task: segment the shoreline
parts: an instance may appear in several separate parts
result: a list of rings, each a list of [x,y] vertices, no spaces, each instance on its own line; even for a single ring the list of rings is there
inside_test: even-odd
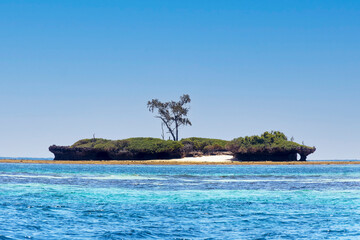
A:
[[[254,161],[244,162],[228,160],[226,161],[213,161],[191,160],[185,160],[181,159],[177,160],[116,160],[94,161],[87,161],[79,160],[81,161],[67,160],[21,160],[1,159],[0,163],[7,163],[30,164],[81,164],[104,165],[339,165],[360,164],[360,161],[306,161],[302,162],[298,161],[283,162],[261,161]]]
[[[18,160],[8,159],[4,159],[0,160],[0,163],[14,163],[37,164],[84,164],[107,165],[333,165],[356,164],[360,164],[360,161],[295,161],[284,162],[264,161],[238,161],[234,159],[232,155],[206,155],[208,156],[196,157],[187,157],[179,159],[169,159],[147,160],[101,160],[103,161],[95,160],[26,160],[16,159]]]

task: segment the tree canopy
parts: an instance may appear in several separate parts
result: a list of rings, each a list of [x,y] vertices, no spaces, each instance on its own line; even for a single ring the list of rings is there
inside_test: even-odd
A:
[[[191,101],[189,94],[185,94],[180,97],[180,100],[176,102],[177,101],[162,102],[157,99],[153,99],[146,104],[150,112],[157,110],[157,115],[154,117],[161,119],[162,123],[167,127],[168,132],[172,137],[174,141],[178,141],[180,139],[178,138],[179,134],[178,131],[180,126],[193,125],[187,117],[186,117],[190,109],[188,105]]]

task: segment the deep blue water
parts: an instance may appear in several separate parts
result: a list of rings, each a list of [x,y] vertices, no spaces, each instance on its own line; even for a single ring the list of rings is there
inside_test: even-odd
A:
[[[0,164],[0,239],[360,239],[360,165],[250,166],[170,166],[72,165],[20,164]]]

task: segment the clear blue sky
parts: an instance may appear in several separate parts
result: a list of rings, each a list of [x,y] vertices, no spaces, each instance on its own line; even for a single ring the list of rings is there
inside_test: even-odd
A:
[[[360,0],[337,0],[249,1],[233,0],[130,1],[82,0],[60,1],[1,0],[0,8],[0,156],[53,157],[47,148],[52,144],[69,145],[81,138],[90,138],[94,132],[97,137],[116,139],[140,136],[160,137],[160,123],[146,108],[147,99],[158,98],[165,101],[177,98],[184,93],[189,93],[192,99],[190,117],[194,126],[182,129],[180,137],[197,136],[230,139],[240,136],[259,134],[267,130],[279,130],[298,141],[318,148],[310,159],[360,159],[360,111]]]

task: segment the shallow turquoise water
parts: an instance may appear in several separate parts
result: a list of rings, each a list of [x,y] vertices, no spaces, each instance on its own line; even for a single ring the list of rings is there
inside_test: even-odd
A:
[[[135,166],[69,165],[15,164],[0,164],[0,239],[360,239],[360,165],[270,166]]]

